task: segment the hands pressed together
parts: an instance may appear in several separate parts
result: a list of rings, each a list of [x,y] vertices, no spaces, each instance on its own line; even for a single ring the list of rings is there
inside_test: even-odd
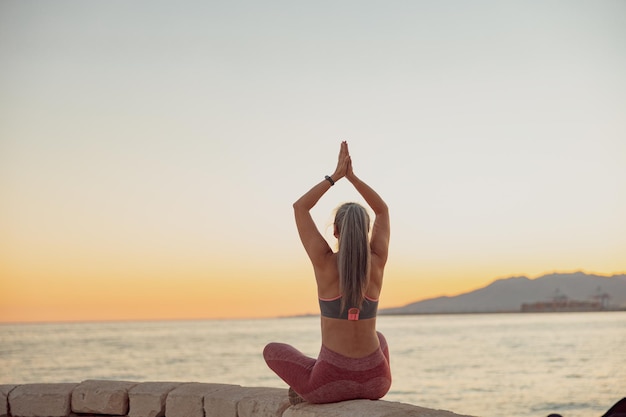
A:
[[[332,176],[332,180],[337,181],[345,176],[349,180],[354,176],[351,159],[348,148],[348,145],[346,141],[342,141],[340,146],[340,150],[336,169]]]

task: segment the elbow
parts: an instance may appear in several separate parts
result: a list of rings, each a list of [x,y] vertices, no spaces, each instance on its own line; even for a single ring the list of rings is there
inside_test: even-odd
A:
[[[305,205],[300,202],[296,202],[292,205],[293,207],[293,212],[296,218],[300,217],[304,215],[309,212]]]
[[[389,210],[387,205],[385,202],[381,202],[374,210],[375,213],[378,217],[378,215],[387,214],[389,213]]]
[[[308,207],[307,209],[301,200],[297,200],[299,201],[294,202],[292,206],[295,212],[302,211],[308,211]]]
[[[311,210],[315,203],[316,202],[311,202],[309,198],[306,198],[306,195],[297,200],[297,201],[293,203],[293,209],[296,211],[307,211],[307,212]]]

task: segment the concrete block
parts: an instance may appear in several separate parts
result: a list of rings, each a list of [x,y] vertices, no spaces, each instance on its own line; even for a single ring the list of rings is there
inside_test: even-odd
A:
[[[204,400],[205,396],[213,394],[217,391],[221,391],[237,387],[236,385],[201,383],[185,383],[172,390],[168,395],[166,401],[166,417],[204,417]]]
[[[471,417],[455,414],[448,411],[428,409],[408,404],[378,400],[379,401],[361,400],[355,400],[337,403],[327,404],[315,404],[303,403],[288,408],[284,413],[282,417],[343,417],[348,416],[371,417]]]
[[[18,385],[0,385],[0,417],[9,417],[9,406],[8,399],[9,393]]]
[[[287,389],[257,388],[247,388],[237,386],[232,388],[205,395],[204,402],[205,417],[242,417],[257,405],[259,398],[263,398],[269,396],[273,398],[277,396],[282,404],[277,407],[270,407],[272,410],[272,416],[280,417],[285,409],[289,406],[287,393]],[[239,411],[240,403],[244,400]],[[278,415],[274,412],[279,409]]]
[[[166,399],[169,392],[181,385],[181,383],[171,382],[144,382],[136,385],[128,391],[129,399],[129,408],[128,417],[165,417],[165,411]]]
[[[16,417],[65,417],[70,413],[71,409],[70,405],[71,403],[72,390],[78,385],[74,383],[51,383],[49,384],[41,383],[39,384],[30,384],[20,385],[11,390],[8,395],[10,415]]]
[[[278,388],[256,388],[254,389],[249,389],[245,396],[239,401],[237,409],[238,417],[279,417],[283,416],[284,411],[287,410],[290,406],[287,390]]]
[[[87,413],[111,415],[127,415],[129,407],[129,400],[128,391],[138,383],[133,382],[123,381],[88,380],[77,385],[72,395],[71,406],[73,413]]]
[[[244,388],[239,386],[234,386],[230,388],[210,393],[204,396],[204,409],[205,417],[237,417],[237,406],[239,402],[245,395],[248,388]]]

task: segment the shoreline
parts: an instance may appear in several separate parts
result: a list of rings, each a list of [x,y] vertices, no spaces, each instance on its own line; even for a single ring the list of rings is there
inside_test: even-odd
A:
[[[151,319],[126,319],[104,320],[89,320],[43,321],[0,322],[0,326],[23,325],[49,325],[96,324],[144,323],[173,322],[194,322],[213,321],[217,322],[238,321],[256,321],[282,319],[309,318],[319,317],[319,314],[303,314],[299,315],[264,317],[255,317],[243,318],[239,317],[231,318],[186,318],[163,319],[159,318]],[[428,312],[412,313],[388,312],[380,311],[378,316],[392,317],[397,316],[438,316],[461,315],[493,315],[502,314],[511,315],[516,314],[525,315],[536,314],[603,313],[613,313],[626,312],[626,307],[619,308],[599,310],[563,311],[487,311],[465,312]]]

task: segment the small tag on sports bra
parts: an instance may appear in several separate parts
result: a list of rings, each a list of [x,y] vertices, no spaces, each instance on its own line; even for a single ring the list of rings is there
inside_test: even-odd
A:
[[[348,320],[355,321],[359,320],[359,316],[360,310],[357,308],[350,308],[348,311]]]

